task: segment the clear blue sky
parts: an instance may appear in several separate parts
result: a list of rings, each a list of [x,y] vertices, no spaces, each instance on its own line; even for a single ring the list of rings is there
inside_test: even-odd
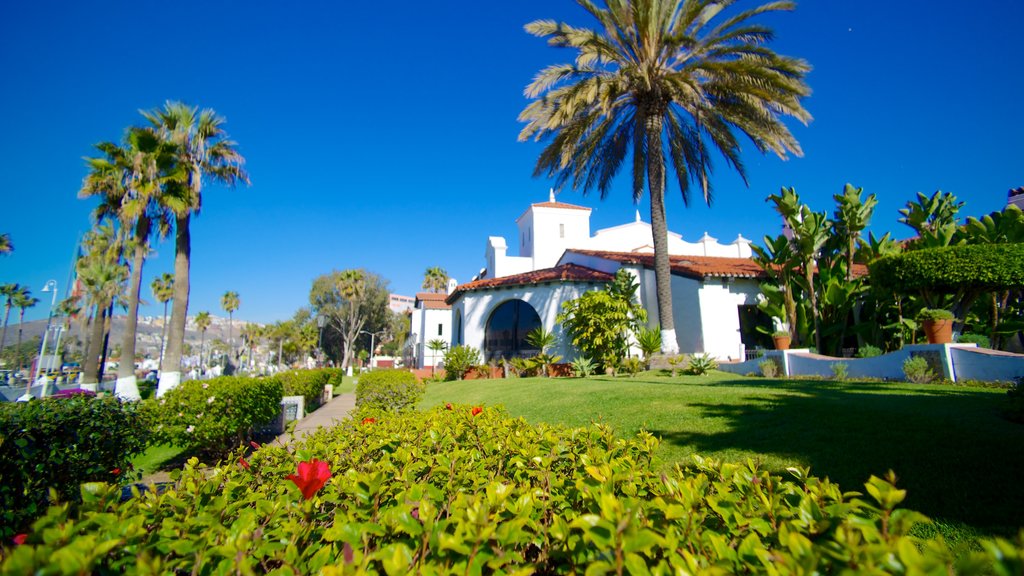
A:
[[[312,279],[333,269],[365,267],[389,279],[393,293],[414,294],[427,267],[439,265],[463,283],[482,267],[487,235],[515,236],[514,220],[529,203],[546,200],[549,182],[530,177],[540,145],[517,143],[523,89],[540,68],[572,57],[523,32],[523,24],[542,17],[591,24],[572,0],[366,2],[178,2],[5,2],[0,5],[0,107],[5,113],[0,135],[0,231],[10,233],[17,250],[0,261],[0,282],[26,283],[38,298],[45,280],[55,278],[64,289],[76,240],[89,226],[90,202],[76,198],[92,143],[119,139],[127,126],[141,121],[138,112],[174,98],[219,111],[248,161],[252,187],[205,190],[202,215],[194,221],[191,314],[207,309],[218,315],[220,294],[230,289],[241,293],[240,318],[264,322],[285,319],[306,302]],[[714,207],[684,207],[677,193],[668,192],[669,228],[694,241],[705,231],[724,241],[778,232],[778,219],[763,198],[791,185],[817,210],[832,210],[831,196],[849,181],[880,197],[872,229],[907,237],[896,211],[917,192],[951,191],[967,202],[965,215],[978,215],[1002,208],[1008,188],[1024,185],[1024,116],[1019,105],[1024,89],[1024,45],[1017,39],[1024,3],[1005,0],[866,0],[860,1],[804,0],[795,12],[768,18],[778,35],[773,48],[810,61],[813,95],[805,104],[816,119],[809,127],[794,127],[806,156],[782,162],[747,149],[748,189],[719,162]],[[633,219],[628,173],[605,202],[566,189],[560,200],[593,206],[593,230]],[[146,266],[144,297],[154,275],[172,270],[173,244],[164,242]],[[28,313],[28,319],[46,317],[45,304]],[[158,314],[153,304],[143,314]]]

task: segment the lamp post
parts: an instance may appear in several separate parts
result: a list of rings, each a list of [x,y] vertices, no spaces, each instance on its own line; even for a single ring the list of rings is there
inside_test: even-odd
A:
[[[318,315],[317,318],[317,324],[319,332],[317,347],[318,355],[318,367],[322,367],[323,363],[323,359],[322,340],[323,330],[327,322],[326,316]]]
[[[25,395],[19,398],[19,401],[29,401],[31,398],[31,386],[38,378],[45,354],[48,334],[50,330],[57,294],[57,282],[51,279],[47,281],[41,292],[52,292],[51,305],[49,310],[47,322],[42,339],[41,346],[35,369],[32,378],[27,382]]]
[[[378,333],[379,332],[371,332],[363,330],[359,330],[361,334],[366,334],[371,336],[371,344],[369,358],[369,367],[372,368],[373,366],[373,359],[375,351],[374,343],[375,337]],[[379,333],[383,334],[384,331],[380,331]]]

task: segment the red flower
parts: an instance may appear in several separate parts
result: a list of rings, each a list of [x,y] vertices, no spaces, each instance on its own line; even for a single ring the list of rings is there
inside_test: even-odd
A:
[[[116,476],[120,474],[121,473],[121,469],[119,468],[115,468],[111,470],[111,473]]]
[[[483,408],[478,406],[472,408],[471,413],[474,417],[478,415],[483,412]]]
[[[447,410],[453,410],[453,407],[451,403],[446,403],[445,408]]]
[[[20,545],[24,544],[26,540],[28,535],[24,533],[17,535],[13,537],[13,543],[16,545]]]
[[[257,450],[261,448],[260,444],[254,441],[250,441],[249,443],[251,447],[255,450]]]
[[[365,425],[372,424],[376,423],[376,419],[372,417],[367,417],[362,420],[362,424]]]
[[[250,470],[250,465],[243,456],[239,456],[239,462],[240,466],[244,468],[246,470]]]
[[[292,474],[285,477],[292,481],[299,488],[303,495],[304,499],[310,499],[323,487],[331,476],[329,465],[325,462],[314,458],[310,461],[305,461],[298,464],[298,474]]]

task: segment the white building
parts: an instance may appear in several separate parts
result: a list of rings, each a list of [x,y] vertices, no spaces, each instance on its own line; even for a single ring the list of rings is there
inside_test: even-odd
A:
[[[411,312],[410,334],[406,342],[404,354],[404,364],[412,368],[428,368],[440,363],[443,357],[443,351],[435,353],[429,346],[430,342],[436,340],[442,341],[446,348],[451,346],[452,327],[452,306],[446,302],[447,293],[418,293],[415,298],[414,306]]]
[[[650,224],[636,217],[635,221],[590,233],[590,209],[556,201],[553,192],[547,202],[532,204],[516,221],[519,230],[518,255],[509,255],[506,239],[494,236],[488,238],[485,253],[487,267],[472,282],[454,287],[445,301],[451,307],[451,345],[465,344],[481,351],[485,360],[535,354],[525,342],[526,333],[540,325],[559,336],[559,345],[553,352],[568,360],[576,357],[555,319],[564,303],[610,282],[619,269],[627,269],[639,282],[638,297],[648,313],[649,326],[657,327],[658,314],[653,263],[653,238]],[[750,241],[740,236],[724,245],[706,233],[694,242],[686,242],[679,234],[668,232],[675,327],[680,350],[684,353],[708,353],[720,359],[743,359],[745,347],[769,345],[769,338],[756,332],[756,325],[770,326],[770,320],[755,308],[761,268],[751,260]]]

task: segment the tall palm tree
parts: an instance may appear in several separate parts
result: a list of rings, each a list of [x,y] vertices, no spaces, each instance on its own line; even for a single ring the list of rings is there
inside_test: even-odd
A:
[[[200,370],[204,366],[203,357],[204,359],[205,336],[207,330],[211,324],[212,320],[209,312],[204,311],[198,313],[195,318],[196,327],[200,330],[201,334],[200,361]]]
[[[249,183],[248,175],[242,167],[245,161],[224,129],[225,120],[210,109],[199,110],[179,102],[167,102],[163,108],[142,113],[165,141],[176,147],[177,177],[165,185],[160,202],[174,214],[175,226],[175,289],[165,362],[168,369],[161,373],[158,396],[177,386],[181,379],[181,365],[190,288],[191,237],[190,232],[190,218],[200,212],[204,177],[233,187],[238,182]]]
[[[150,286],[155,299],[164,306],[163,320],[161,330],[159,361],[159,370],[163,372],[166,346],[166,338],[168,330],[168,304],[174,296],[174,291],[175,277],[168,273],[165,273],[154,279]]]
[[[233,312],[239,308],[240,304],[240,298],[238,293],[233,291],[228,291],[222,296],[221,303],[222,307],[229,315],[229,338],[228,343],[230,348],[229,353],[229,364],[230,362],[230,357],[234,354],[233,337]]]
[[[266,333],[262,326],[250,323],[246,325],[242,328],[241,333],[245,346],[248,350],[248,369],[251,373],[255,365],[254,360],[255,350]]]
[[[10,235],[7,233],[0,233],[0,255],[6,255],[12,252],[14,247],[11,241]]]
[[[33,307],[39,303],[39,299],[31,296],[30,291],[24,287],[21,291],[14,295],[14,305],[19,308],[19,321],[18,338],[16,350],[18,355],[18,369],[21,370],[23,366],[21,355],[21,347],[23,334],[24,314],[27,309]]]
[[[115,299],[122,294],[128,275],[127,267],[114,259],[99,257],[86,257],[79,260],[77,267],[78,277],[84,289],[87,300],[95,309],[90,341],[83,368],[83,383],[87,384],[98,383],[100,370],[99,360],[105,326],[107,312]]]
[[[173,146],[162,141],[153,129],[133,127],[126,134],[123,147],[107,141],[95,146],[105,156],[87,159],[90,170],[79,193],[80,197],[100,196],[101,202],[94,212],[98,220],[110,219],[118,222],[126,241],[126,249],[132,253],[127,298],[128,306],[126,324],[121,343],[123,361],[119,364],[116,394],[123,399],[140,400],[136,381],[134,360],[136,353],[138,308],[140,299],[142,271],[154,229],[162,237],[166,237],[170,226],[169,213],[157,201],[162,190],[162,182],[173,176]]]
[[[0,336],[0,352],[4,349],[6,341],[6,336],[10,311],[14,305],[14,301],[15,295],[25,289],[16,283],[0,284],[0,296],[5,297],[4,310],[4,316],[2,332]]]
[[[425,290],[436,293],[442,293],[447,291],[447,286],[449,279],[447,272],[443,269],[437,266],[428,268],[425,272],[422,287]]]
[[[758,150],[782,156],[802,153],[798,142],[780,118],[788,115],[806,123],[811,119],[800,100],[811,92],[803,80],[810,67],[800,60],[776,54],[766,46],[773,36],[771,29],[750,20],[763,13],[794,9],[794,3],[781,0],[716,20],[732,1],[714,0],[576,0],[600,24],[593,30],[542,19],[525,26],[528,33],[547,38],[550,45],[575,49],[575,63],[550,66],[539,73],[525,93],[534,100],[519,116],[526,123],[519,140],[548,141],[535,166],[535,175],[553,177],[558,186],[568,183],[586,193],[596,187],[603,199],[609,193],[612,182],[632,150],[632,195],[635,203],[643,197],[645,184],[650,198],[658,308],[664,353],[677,353],[678,345],[674,329],[664,192],[669,159],[684,202],[689,203],[691,181],[700,183],[704,201],[710,204],[712,195],[708,177],[711,170],[711,152],[715,150],[745,179],[737,133],[748,136]]]

